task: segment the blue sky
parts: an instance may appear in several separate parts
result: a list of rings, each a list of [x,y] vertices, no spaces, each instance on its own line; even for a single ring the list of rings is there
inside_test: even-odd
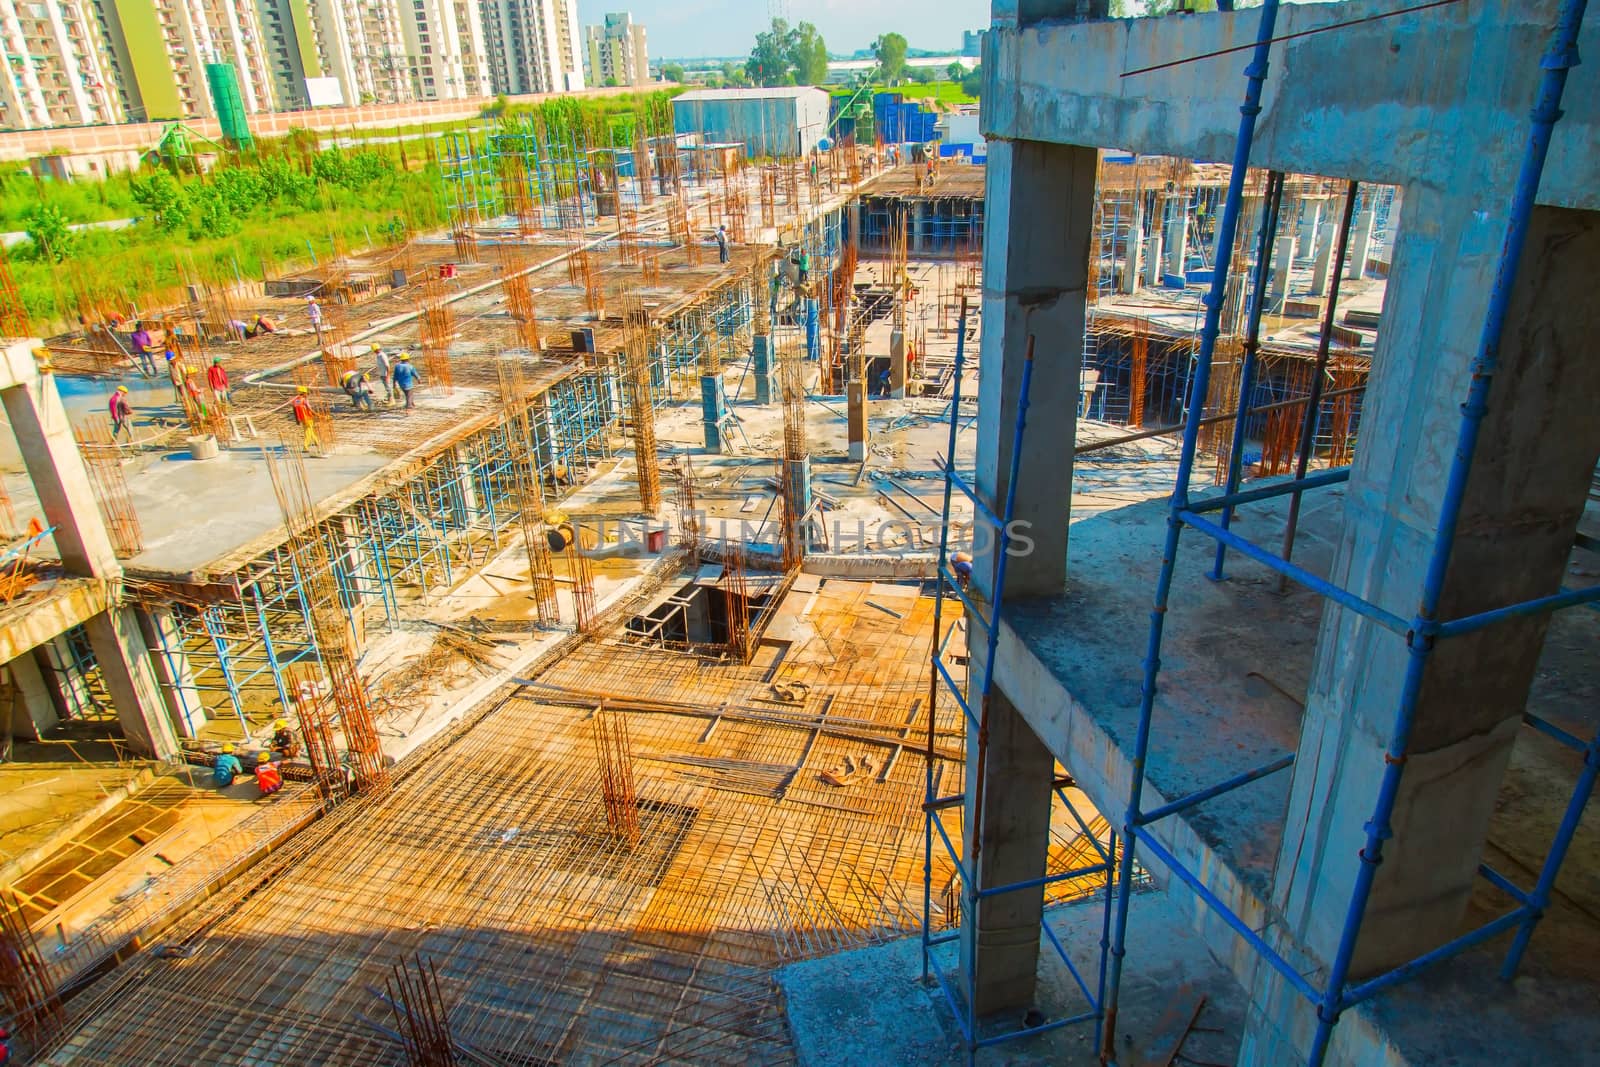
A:
[[[983,29],[989,22],[989,0],[824,0],[787,0],[789,22],[810,21],[818,27],[832,53],[847,53],[867,46],[879,33],[902,32],[912,48],[959,50],[962,29]],[[756,33],[770,21],[767,0],[579,0],[580,20],[586,25],[599,22],[606,11],[628,11],[646,27],[651,58],[748,54]]]

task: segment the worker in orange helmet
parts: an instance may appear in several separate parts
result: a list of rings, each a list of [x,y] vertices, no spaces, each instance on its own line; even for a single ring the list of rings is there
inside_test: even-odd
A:
[[[321,447],[315,431],[314,417],[309,398],[309,387],[299,386],[296,391],[296,395],[291,405],[292,413],[296,423],[304,428],[303,449],[309,453],[314,445]]]
[[[255,769],[256,781],[262,797],[271,796],[282,788],[283,784],[281,774],[272,761],[272,753],[268,751],[263,751],[259,753]]]

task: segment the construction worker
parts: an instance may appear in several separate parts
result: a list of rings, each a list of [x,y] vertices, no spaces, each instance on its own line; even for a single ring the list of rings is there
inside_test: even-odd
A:
[[[370,387],[367,383],[365,372],[353,369],[345,371],[341,377],[341,386],[350,398],[353,406],[356,410],[366,410],[371,411],[373,407],[372,395]]]
[[[393,369],[393,378],[394,386],[400,390],[405,398],[404,409],[409,410],[414,407],[413,393],[418,381],[418,373],[410,361],[409,354],[401,352]]]
[[[207,380],[220,406],[225,410],[230,407],[229,390],[229,379],[225,368],[221,365],[220,358],[213,358],[212,364],[207,371]]]
[[[274,721],[274,732],[272,740],[272,749],[280,759],[292,758],[298,754],[298,741],[287,720],[281,718]]]
[[[261,797],[271,796],[282,788],[283,782],[279,769],[272,763],[272,753],[268,751],[262,751],[258,755],[255,771],[256,781]]]
[[[798,269],[798,285],[805,286],[808,280],[810,268],[810,260],[809,251],[801,247],[797,263]]]
[[[374,374],[385,390],[385,405],[392,405],[393,399],[392,373],[393,369],[393,361],[386,351],[378,344],[373,344],[370,349],[374,359]]]
[[[220,788],[225,788],[233,784],[235,778],[242,773],[242,765],[234,753],[235,747],[231,742],[223,745],[221,753],[215,758],[213,765],[213,778],[216,785]]]
[[[111,396],[108,404],[114,440],[126,431],[131,441],[131,421],[133,413],[128,397],[129,391],[127,387],[119,385]]]
[[[207,413],[204,395],[199,383],[199,379],[193,369],[185,369],[183,391],[184,396],[185,410],[197,412],[200,417],[204,418]]]
[[[970,581],[973,571],[973,560],[971,554],[965,551],[957,551],[952,556],[952,569],[961,587],[965,588]]]
[[[323,347],[323,340],[322,311],[314,295],[308,295],[306,299],[308,316],[317,338],[318,347]]]
[[[184,401],[184,391],[183,386],[185,375],[185,367],[174,350],[167,348],[164,354],[170,383],[174,392],[175,401],[181,406]]]
[[[718,246],[720,263],[726,264],[729,260],[729,239],[724,225],[719,225],[714,237]]]
[[[141,320],[135,324],[135,328],[130,340],[135,359],[143,373],[148,377],[156,377],[157,371],[153,359],[152,349],[154,342],[151,334]]]
[[[314,445],[321,446],[315,431],[314,416],[309,399],[309,389],[305,386],[298,386],[291,407],[293,416],[296,422],[304,428],[303,449],[309,453]]]

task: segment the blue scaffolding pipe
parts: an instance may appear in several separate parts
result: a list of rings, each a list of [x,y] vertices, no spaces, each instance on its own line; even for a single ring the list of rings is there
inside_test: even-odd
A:
[[[1288,768],[1294,763],[1295,755],[1290,753],[1273,760],[1268,763],[1230,778],[1214,785],[1194,792],[1158,808],[1140,814],[1137,821],[1141,825],[1148,825],[1250,783]]]
[[[1197,514],[1223,509],[1224,514],[1220,529],[1227,529],[1227,517],[1231,508],[1246,503],[1269,499],[1314,488],[1343,483],[1349,480],[1351,468],[1347,466],[1327,470],[1314,475],[1307,475],[1255,489],[1224,493],[1218,496],[1191,502],[1186,510]]]
[[[1241,480],[1247,416],[1253,391],[1259,348],[1260,327],[1270,275],[1271,261],[1278,224],[1285,176],[1281,171],[1270,171],[1263,206],[1245,338],[1243,342],[1243,361],[1240,371],[1239,402],[1232,429],[1228,467],[1225,480],[1224,498],[1236,493]],[[1212,571],[1209,576],[1214,580],[1222,580],[1227,546],[1219,541]],[[1225,531],[1231,527],[1234,502],[1224,504],[1220,525]]]
[[[1101,1045],[1103,1059],[1114,1063],[1117,1055],[1114,1038],[1124,956],[1135,840],[1149,840],[1138,825],[1140,813],[1163,629],[1183,522],[1181,515],[1188,505],[1188,489],[1219,326],[1229,264],[1264,81],[1266,77],[1272,36],[1278,11],[1278,0],[1263,0],[1251,63],[1245,68],[1246,86],[1228,191],[1216,237],[1216,259],[1211,286],[1205,299],[1206,311],[1199,352],[1191,377],[1191,391],[1175,485],[1170,501],[1163,560],[1152,610],[1144,667],[1139,722],[1135,738],[1131,786],[1123,833],[1125,844],[1117,876],[1116,912],[1111,948],[1110,974]],[[1252,939],[1261,939],[1241,923]],[[1270,951],[1262,941],[1259,948]]]

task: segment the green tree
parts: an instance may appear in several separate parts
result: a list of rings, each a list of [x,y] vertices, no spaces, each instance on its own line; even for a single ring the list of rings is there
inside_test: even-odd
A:
[[[826,83],[828,71],[828,55],[824,40],[816,27],[808,22],[801,22],[795,30],[792,45],[791,63],[794,69],[794,80],[798,85],[820,85]]]
[[[685,71],[682,65],[674,63],[663,64],[662,71],[662,77],[666,80],[681,84],[685,78]]]
[[[905,37],[897,33],[888,33],[877,38],[873,45],[873,54],[878,65],[879,77],[890,86],[897,83],[904,77],[907,46]]]
[[[145,180],[134,179],[129,185],[132,198],[151,215],[157,229],[164,233],[173,233],[185,222],[187,211],[186,198],[182,189],[176,181],[165,172],[155,171]]]
[[[946,70],[946,79],[953,82],[960,82],[965,78],[968,72],[965,66],[958,61],[950,63]]]
[[[26,233],[31,241],[36,258],[51,262],[60,262],[73,254],[76,237],[61,209],[53,204],[41,204],[32,211],[27,220]]]
[[[756,41],[745,67],[745,73],[753,83],[763,86],[773,86],[783,84],[790,71],[793,32],[784,20],[774,18],[769,29],[757,34]]]
[[[723,64],[722,71],[722,81],[725,86],[747,86],[751,84],[751,79],[745,69],[730,61]]]
[[[977,99],[980,94],[982,80],[981,66],[975,68],[960,80],[961,89],[965,95]]]
[[[935,69],[923,66],[908,67],[907,73],[908,79],[915,84],[930,84],[939,80],[939,74]]]

